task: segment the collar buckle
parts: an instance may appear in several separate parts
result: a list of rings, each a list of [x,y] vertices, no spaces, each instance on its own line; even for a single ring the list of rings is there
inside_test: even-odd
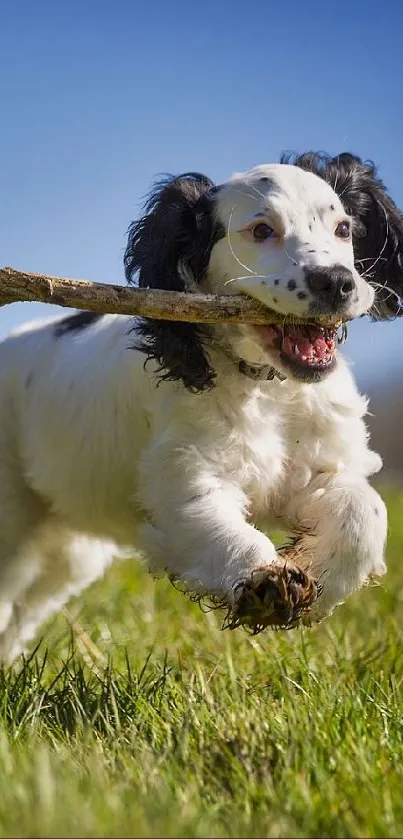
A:
[[[252,365],[248,363],[243,359],[240,359],[238,364],[239,372],[256,381],[270,381],[276,378],[280,381],[284,381],[286,377],[275,369],[272,365]]]

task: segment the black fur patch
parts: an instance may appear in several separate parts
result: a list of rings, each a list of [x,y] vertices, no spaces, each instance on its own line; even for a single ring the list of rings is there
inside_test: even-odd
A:
[[[102,314],[89,311],[80,311],[75,314],[68,316],[57,323],[54,327],[55,336],[58,338],[68,333],[80,331],[92,325],[102,318]]]
[[[144,216],[130,226],[124,260],[126,277],[129,283],[137,283],[140,288],[151,288],[178,291],[191,291],[181,268],[190,275],[192,285],[197,285],[205,274],[214,244],[225,235],[225,231],[214,215],[215,196],[217,189],[209,179],[198,173],[186,173],[177,177],[170,177],[157,184],[146,205]],[[191,324],[147,319],[143,319],[133,327],[143,340],[134,344],[134,348],[139,349],[150,359],[157,360],[161,380],[180,380],[190,390],[196,392],[211,388],[214,384],[215,375],[203,343],[209,339],[210,331],[208,327]]]

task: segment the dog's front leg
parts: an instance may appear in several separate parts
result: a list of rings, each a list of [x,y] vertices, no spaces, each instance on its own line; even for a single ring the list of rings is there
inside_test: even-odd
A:
[[[385,505],[380,497],[364,477],[345,471],[335,474],[323,473],[318,476],[303,490],[290,500],[286,513],[300,535],[292,546],[279,552],[288,560],[299,564],[304,570],[309,571],[321,584],[321,593],[312,610],[312,620],[321,620],[329,614],[355,590],[359,588],[373,575],[382,575],[386,570],[384,554],[387,531],[387,514]]]
[[[142,508],[146,511],[146,521],[140,532],[141,546],[148,557],[150,569],[155,572],[164,571],[173,579],[180,581],[190,591],[209,596],[228,610],[228,625],[232,628],[241,624],[249,625],[256,631],[269,625],[287,627],[297,622],[303,614],[307,614],[317,595],[316,583],[309,573],[304,573],[296,566],[284,563],[270,540],[246,520],[247,500],[243,491],[230,480],[208,468],[208,464],[196,452],[162,451],[159,445],[147,458],[141,497]]]

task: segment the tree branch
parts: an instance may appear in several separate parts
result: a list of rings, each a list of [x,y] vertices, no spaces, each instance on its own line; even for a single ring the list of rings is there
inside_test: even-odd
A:
[[[112,285],[25,272],[8,267],[0,268],[0,306],[16,302],[40,302],[104,313],[112,313],[141,316],[155,319],[207,323],[233,322],[261,324],[284,323],[285,317],[268,309],[251,298],[243,295],[231,296],[221,296],[142,289],[116,285]],[[299,320],[293,316],[293,322]]]

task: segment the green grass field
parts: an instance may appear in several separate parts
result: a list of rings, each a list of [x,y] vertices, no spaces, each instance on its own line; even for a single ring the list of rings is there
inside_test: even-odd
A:
[[[73,633],[62,615],[45,626],[42,644],[25,664],[0,673],[0,835],[10,837],[99,837],[398,837],[403,835],[403,567],[403,496],[389,493],[390,535],[388,554],[389,573],[382,587],[368,588],[350,599],[329,621],[313,630],[261,634],[254,639],[241,630],[221,632],[218,613],[204,614],[165,581],[154,583],[137,563],[116,565],[107,577],[69,606],[106,660],[91,656],[85,636]]]

